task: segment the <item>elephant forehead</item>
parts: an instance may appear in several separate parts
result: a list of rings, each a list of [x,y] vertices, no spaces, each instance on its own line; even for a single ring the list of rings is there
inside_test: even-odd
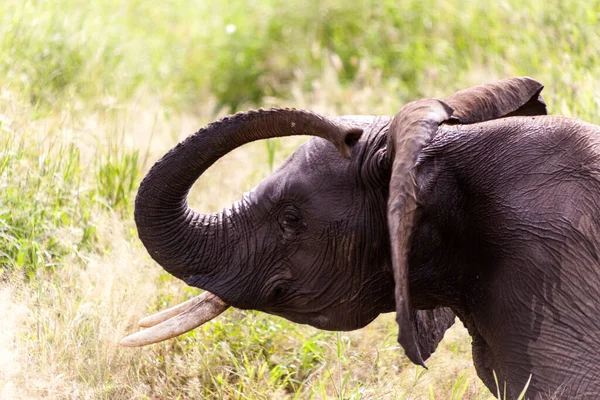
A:
[[[327,140],[317,137],[312,137],[295,151],[284,163],[280,168],[262,182],[253,191],[255,195],[262,196],[275,200],[291,193],[314,195],[317,191],[325,196],[331,192],[339,193],[343,188],[350,189],[356,186],[361,163],[365,160],[364,153],[369,152],[369,148],[378,148],[384,143],[381,139],[385,139],[385,129],[390,121],[390,117],[356,116],[336,117],[338,122],[363,128],[364,132],[360,140],[353,148],[350,160],[343,158],[335,147]]]
[[[316,190],[322,190],[323,184],[331,173],[330,169],[327,164],[332,155],[338,154],[336,149],[331,145],[331,150],[327,146],[328,142],[324,141],[325,143],[314,145],[308,142],[304,144],[291,155],[284,163],[284,164],[250,191],[249,196],[257,200],[274,202],[292,195],[296,195],[309,194]],[[308,141],[313,141],[314,138]]]
[[[316,201],[320,199],[330,198],[332,194],[339,195],[340,191],[348,191],[354,184],[355,174],[349,160],[344,159],[330,143],[322,139],[314,138],[306,143],[289,158],[283,166],[264,180],[251,192],[251,196],[258,201],[266,201],[273,203],[284,199],[302,201]]]
[[[375,151],[385,145],[387,131],[391,118],[386,116],[374,116],[350,115],[335,118],[336,122],[339,122],[349,126],[355,126],[363,129],[363,133],[358,143],[353,146],[350,159],[344,159],[332,144],[326,140],[318,137],[313,137],[297,150],[296,155],[296,163],[300,164],[302,169],[307,168],[313,171],[321,173],[331,173],[337,176],[350,173],[356,173],[360,167],[360,163],[364,161],[364,155],[370,151]]]
[[[314,172],[321,174],[335,171],[340,166],[346,166],[351,162],[342,157],[337,150],[331,143],[324,139],[316,137],[313,137],[303,146],[298,151],[298,153],[294,160],[302,171],[307,173]]]

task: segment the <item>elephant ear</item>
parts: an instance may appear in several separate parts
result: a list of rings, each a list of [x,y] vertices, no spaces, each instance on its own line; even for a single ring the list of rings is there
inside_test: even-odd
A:
[[[439,308],[434,310],[414,311],[410,304],[408,281],[408,253],[414,224],[417,219],[417,188],[414,168],[422,149],[428,145],[435,135],[441,122],[449,122],[467,124],[511,116],[542,115],[547,114],[546,106],[540,94],[543,88],[542,84],[528,77],[520,77],[506,79],[465,89],[447,97],[443,101],[432,99],[419,100],[405,105],[395,116],[390,127],[388,137],[388,155],[392,163],[388,204],[388,226],[390,235],[395,286],[396,316],[399,327],[398,340],[413,363],[424,366],[424,360],[435,350],[445,331],[454,321],[455,317],[452,311],[446,308]]]
[[[414,173],[414,167],[422,150],[435,135],[440,124],[451,119],[453,109],[442,101],[433,99],[425,99],[410,103],[401,108],[392,121],[388,136],[388,154],[393,161],[390,182],[387,217],[391,243],[393,268],[395,284],[396,317],[399,328],[398,342],[403,346],[407,356],[413,363],[424,366],[423,356],[427,357],[433,350],[443,335],[434,337],[431,341],[426,341],[423,355],[417,340],[417,330],[431,322],[432,315],[422,314],[423,321],[419,321],[420,316],[414,314],[410,304],[408,282],[408,252],[417,208],[416,199],[417,188]],[[432,349],[431,343],[435,343]]]
[[[540,94],[544,87],[540,82],[528,77],[514,77],[480,85],[459,91],[443,99],[444,102],[454,109],[453,117],[457,118],[460,123],[465,124],[475,123],[505,117],[514,116],[547,115],[546,105]]]
[[[452,310],[446,307],[439,307],[432,310],[418,310],[414,311],[414,326],[417,344],[423,360],[427,360],[437,347],[439,343],[443,338],[446,330],[454,324],[456,316]]]

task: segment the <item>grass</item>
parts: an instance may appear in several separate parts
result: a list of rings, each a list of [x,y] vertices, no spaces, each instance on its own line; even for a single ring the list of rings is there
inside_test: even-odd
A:
[[[234,111],[252,104],[260,104],[271,97],[289,98],[295,81],[303,92],[310,91],[329,65],[333,65],[341,82],[346,85],[362,80],[374,73],[380,75],[382,86],[394,91],[399,100],[432,95],[435,90],[454,90],[488,77],[525,74],[544,77],[569,99],[567,106],[579,108],[593,97],[578,91],[571,73],[588,73],[593,80],[598,67],[597,54],[593,50],[598,44],[599,0],[590,0],[583,7],[578,0],[535,0],[528,2],[512,0],[487,4],[471,0],[462,2],[435,0],[384,1],[362,0],[349,7],[340,0],[293,2],[280,0],[212,2],[192,0],[184,7],[166,3],[108,0],[93,2],[78,0],[21,1],[7,0],[0,5],[0,72],[6,82],[21,88],[32,102],[50,106],[60,97],[83,98],[86,103],[109,104],[115,99],[128,100],[143,87],[145,92],[178,109],[185,105],[190,109],[212,97],[215,112],[224,107]]]
[[[361,331],[346,333],[323,332],[260,313],[231,310],[212,322],[177,339],[142,349],[120,349],[118,340],[133,330],[139,317],[191,297],[197,292],[172,279],[153,263],[137,239],[132,218],[132,198],[146,169],[176,142],[212,120],[233,110],[261,106],[291,106],[331,114],[393,114],[404,102],[422,96],[442,96],[470,85],[514,74],[529,74],[546,84],[545,97],[551,111],[600,124],[600,60],[599,1],[507,1],[483,6],[481,2],[405,1],[360,1],[350,8],[335,0],[300,2],[209,2],[197,0],[185,4],[109,0],[5,1],[0,4],[0,290],[0,398],[55,398],[160,399],[164,398],[409,399],[489,399],[492,395],[475,375],[470,353],[470,339],[459,323],[449,331],[425,369],[411,365],[397,346],[393,315],[384,315]],[[192,190],[190,201],[195,208],[211,213],[231,203],[273,171],[303,139],[292,138],[249,144],[222,158]]]

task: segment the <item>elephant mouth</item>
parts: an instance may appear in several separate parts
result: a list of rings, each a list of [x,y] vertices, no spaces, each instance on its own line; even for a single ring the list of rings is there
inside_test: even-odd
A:
[[[207,322],[215,318],[230,307],[227,303],[214,294],[207,291],[185,302],[141,319],[138,324],[141,328],[148,328],[130,335],[121,340],[120,345],[127,347],[138,347],[156,343],[176,337],[198,327]]]

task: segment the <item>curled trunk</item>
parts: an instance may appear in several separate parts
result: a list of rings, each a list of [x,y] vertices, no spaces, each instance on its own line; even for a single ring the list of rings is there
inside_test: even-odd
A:
[[[239,146],[260,139],[293,135],[315,135],[331,141],[346,158],[350,156],[350,148],[360,137],[362,130],[358,128],[348,128],[312,112],[289,109],[256,110],[230,116],[209,125],[177,145],[152,167],[140,185],[135,205],[135,220],[140,238],[150,255],[168,272],[192,285],[199,281],[203,282],[202,288],[211,291],[221,285],[213,272],[225,268],[232,257],[231,249],[235,248],[243,230],[241,224],[248,209],[245,198],[226,212],[208,215],[196,212],[188,206],[186,199],[192,184],[218,159]],[[191,330],[217,316],[229,307],[228,302],[214,293],[206,292],[184,303],[140,320],[139,325],[146,329],[124,338],[120,343],[125,346],[142,346],[171,338]]]
[[[165,270],[192,285],[196,276],[206,274],[217,268],[223,268],[229,257],[223,254],[224,242],[232,239],[218,232],[235,231],[235,219],[240,210],[245,208],[244,200],[231,212],[208,215],[196,212],[188,206],[186,198],[192,185],[214,162],[237,147],[255,140],[294,135],[310,135],[319,136],[332,142],[345,157],[350,156],[350,146],[356,142],[362,133],[362,129],[345,127],[317,114],[308,111],[289,109],[272,109],[241,113],[224,118],[207,126],[183,141],[171,150],[150,169],[140,186],[135,203],[135,220],[140,238],[150,254]]]

